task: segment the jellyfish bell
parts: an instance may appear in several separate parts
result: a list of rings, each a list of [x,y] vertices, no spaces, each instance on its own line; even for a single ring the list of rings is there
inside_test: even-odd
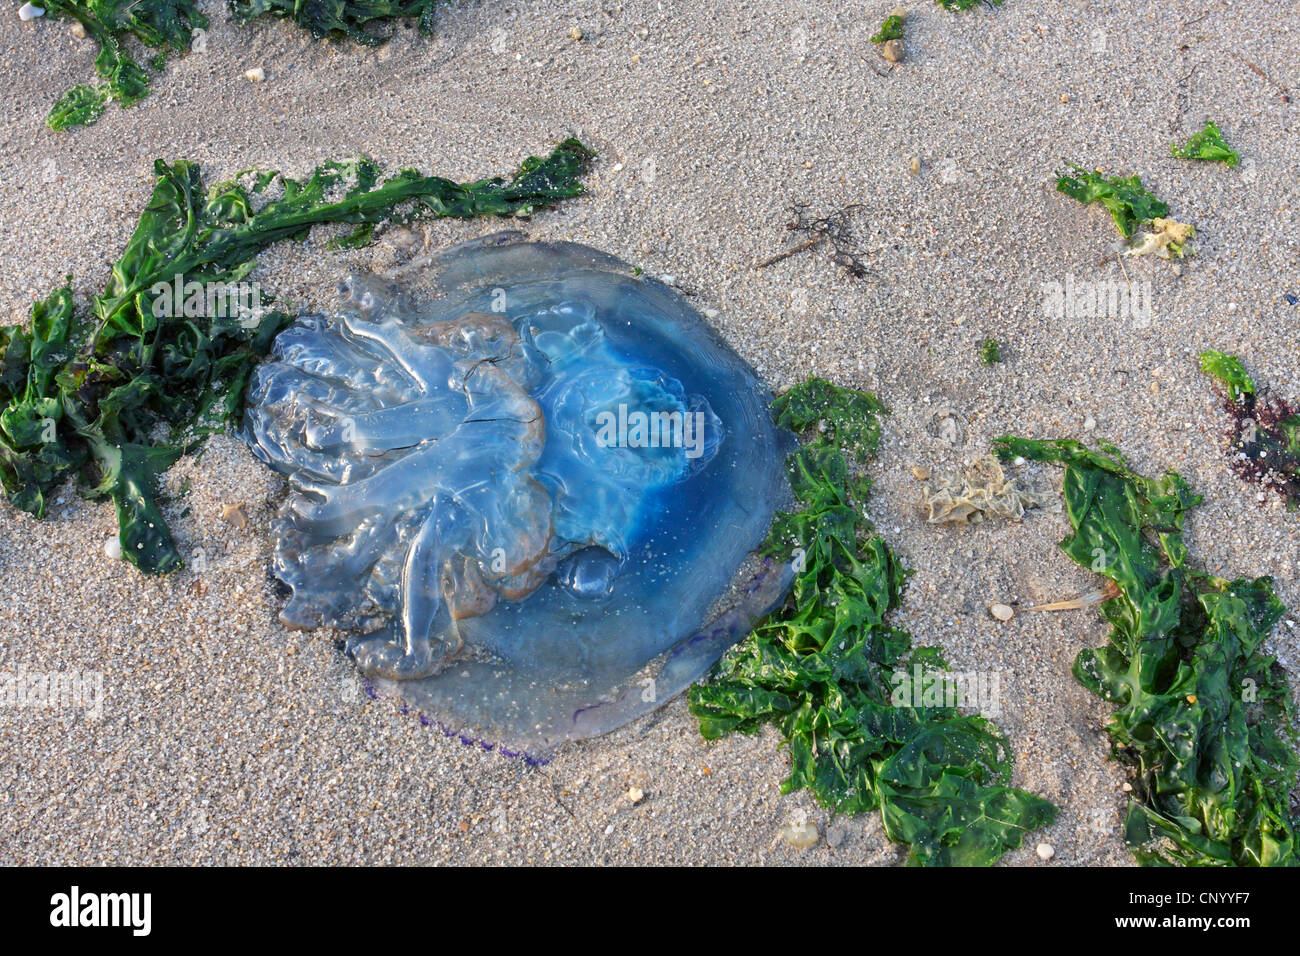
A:
[[[602,253],[576,244],[532,242],[509,232],[451,247],[389,279],[354,275],[339,287],[343,301],[336,315],[302,318],[278,337],[271,358],[254,375],[243,434],[256,456],[288,477],[290,492],[275,522],[274,573],[293,591],[281,617],[292,627],[340,627],[349,633],[348,651],[379,693],[396,696],[458,731],[532,751],[606,732],[667,701],[700,676],[782,598],[791,578],[788,567],[752,556],[789,491],[782,464],[794,441],[770,421],[767,390],[753,371],[676,292]]]

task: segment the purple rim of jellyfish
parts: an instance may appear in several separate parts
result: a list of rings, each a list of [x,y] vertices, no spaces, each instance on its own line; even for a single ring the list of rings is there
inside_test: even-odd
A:
[[[513,750],[500,743],[475,738],[441,721],[422,712],[412,710],[410,706],[399,698],[394,700],[397,711],[405,716],[415,713],[421,726],[438,730],[445,738],[458,740],[463,746],[476,747],[487,752],[495,752],[504,757],[511,759],[523,759],[529,766],[547,766],[551,761],[551,756],[533,753],[525,750]],[[373,701],[384,699],[377,693],[371,680],[367,678],[364,682],[364,689],[368,698]]]

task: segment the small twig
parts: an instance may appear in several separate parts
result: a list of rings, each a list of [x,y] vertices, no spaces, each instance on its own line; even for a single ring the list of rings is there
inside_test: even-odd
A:
[[[823,234],[813,237],[799,244],[760,262],[755,265],[755,269],[763,269],[786,259],[819,244],[827,237]]]
[[[842,268],[850,277],[859,278],[873,274],[862,262],[857,240],[854,234],[851,219],[853,213],[863,208],[860,204],[854,203],[838,209],[826,216],[808,217],[804,214],[808,207],[807,203],[795,203],[790,207],[794,218],[785,225],[789,232],[809,236],[804,241],[756,264],[755,268],[761,269],[786,259],[798,253],[815,247],[827,240],[832,248],[831,261]]]
[[[886,68],[885,72],[881,72],[875,63],[869,55],[861,54],[862,58],[873,72],[879,77],[885,77],[892,71],[893,67],[892,65]]]
[[[1117,252],[1116,255],[1127,284],[1129,292],[1132,293],[1132,283],[1123,260],[1123,252]]]
[[[1273,80],[1257,65],[1234,51],[1229,51],[1230,55],[1237,59],[1267,83],[1274,87],[1275,92],[1279,97],[1283,103],[1290,103],[1289,91],[1285,87]]]
[[[1052,611],[1075,610],[1087,608],[1118,596],[1120,592],[1118,585],[1111,581],[1104,588],[1074,599],[1033,606],[1021,609],[1027,611]]]

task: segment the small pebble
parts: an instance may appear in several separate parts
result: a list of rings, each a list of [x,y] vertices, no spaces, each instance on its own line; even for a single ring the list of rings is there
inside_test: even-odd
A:
[[[643,790],[637,787],[632,787],[627,791],[626,796],[627,800],[634,805],[640,804],[645,796]]]
[[[780,838],[789,845],[797,849],[806,849],[815,845],[819,839],[819,833],[817,827],[814,823],[795,823],[781,827]]]
[[[84,39],[87,37],[87,33],[83,24],[79,21],[74,21],[71,27],[71,32],[74,37],[78,39]]]
[[[247,527],[249,520],[244,507],[243,503],[235,504],[223,503],[221,507],[221,518],[228,523],[241,530]]]
[[[120,560],[122,556],[121,542],[118,536],[111,536],[104,541],[103,548],[105,555],[114,560]]]
[[[1091,431],[1095,429],[1097,424],[1095,420],[1092,416],[1088,416],[1085,421],[1083,427],[1085,431]]]
[[[1132,792],[1133,788],[1132,784],[1127,781],[1123,783],[1121,788],[1123,792],[1128,793]]]
[[[843,844],[847,835],[847,831],[844,827],[836,826],[828,829],[826,836],[826,843],[832,848],[837,848]]]
[[[1003,622],[1009,621],[1014,617],[1014,612],[1013,608],[1005,604],[998,603],[991,606],[990,611],[991,615],[996,619]]]
[[[38,7],[28,1],[19,8],[19,16],[21,21],[28,21],[43,16],[45,12],[44,8]]]
[[[1046,861],[1050,860],[1054,857],[1055,851],[1052,845],[1045,843],[1039,843],[1036,848],[1037,855],[1041,860]]]
[[[247,70],[244,74],[245,78],[252,82],[257,83],[263,82],[266,77],[265,71],[261,66]]]

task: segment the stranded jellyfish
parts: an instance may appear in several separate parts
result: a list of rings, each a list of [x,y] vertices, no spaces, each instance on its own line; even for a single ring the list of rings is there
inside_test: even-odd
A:
[[[274,523],[274,574],[293,591],[281,616],[293,628],[334,627],[347,634],[346,650],[375,687],[464,733],[534,751],[610,730],[666,701],[698,677],[780,599],[789,582],[788,569],[752,557],[787,489],[782,463],[791,441],[768,417],[769,394],[750,367],[671,289],[590,248],[567,243],[534,243],[507,232],[451,248],[388,280],[352,275],[342,285],[338,314],[305,317],[282,333],[251,387],[244,436],[257,456],[288,479],[289,493]]]

